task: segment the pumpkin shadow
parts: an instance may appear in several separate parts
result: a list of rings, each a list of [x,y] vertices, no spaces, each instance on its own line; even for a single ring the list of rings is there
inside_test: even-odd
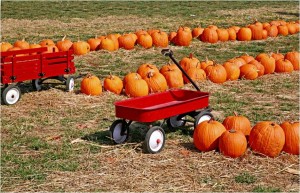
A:
[[[277,14],[286,15],[295,16],[299,17],[300,15],[299,13],[294,13],[290,12],[280,11],[281,12],[276,12]]]

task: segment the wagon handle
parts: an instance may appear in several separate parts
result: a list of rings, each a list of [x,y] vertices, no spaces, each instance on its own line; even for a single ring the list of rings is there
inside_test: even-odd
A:
[[[200,91],[200,89],[195,83],[189,76],[181,66],[175,59],[173,56],[173,51],[169,49],[162,49],[161,53],[165,56],[169,56],[171,59],[182,72],[187,79],[188,77],[189,82],[190,81],[197,91]]]

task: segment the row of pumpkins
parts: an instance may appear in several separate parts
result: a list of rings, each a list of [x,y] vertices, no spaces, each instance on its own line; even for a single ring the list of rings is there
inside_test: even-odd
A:
[[[234,113],[234,115],[226,117],[222,123],[215,120],[211,120],[202,122],[195,128],[193,136],[193,143],[198,150],[205,152],[219,149],[218,150],[224,155],[234,158],[242,156],[246,152],[248,145],[255,152],[271,157],[276,157],[283,151],[290,154],[299,155],[300,151],[300,141],[299,122],[292,122],[286,121],[280,124],[280,125],[270,121],[263,121],[259,122],[253,127],[251,127],[249,119],[247,117]]]
[[[22,40],[17,40],[13,45],[8,42],[1,42],[1,52],[42,47],[48,47],[48,52],[66,51],[72,48],[75,55],[82,55],[92,51],[101,49],[110,51],[114,51],[123,48],[127,50],[134,49],[135,45],[138,44],[147,49],[153,46],[166,48],[170,42],[178,46],[189,46],[193,38],[197,38],[204,42],[215,43],[219,41],[232,41],[236,40],[243,41],[258,40],[265,39],[268,37],[275,37],[279,35],[285,36],[291,34],[299,33],[299,21],[295,21],[288,22],[281,20],[275,20],[273,21],[263,23],[256,21],[254,23],[244,27],[234,26],[227,28],[219,28],[215,25],[210,25],[206,28],[198,27],[192,29],[188,27],[179,27],[178,30],[167,33],[157,29],[141,30],[131,33],[121,35],[119,34],[111,34],[88,39],[87,41],[81,41],[73,42],[65,37],[61,40],[55,43],[52,39],[44,39],[38,44],[35,43],[31,44],[24,39]]]
[[[214,83],[222,83],[229,80],[233,81],[239,79],[248,79],[253,80],[260,76],[276,72],[279,73],[289,73],[295,70],[299,70],[299,52],[291,51],[284,54],[278,52],[269,54],[261,53],[254,57],[246,54],[229,60],[222,64],[218,64],[213,61],[207,59],[201,62],[191,54],[187,57],[185,57],[180,60],[180,65],[193,81],[203,81],[207,79]],[[189,83],[190,81],[183,74],[176,64],[167,64],[158,69],[156,65],[150,64],[141,64],[136,72],[128,73],[121,81],[121,78],[114,75],[110,75],[104,79],[103,87],[106,90],[120,95],[124,89],[126,95],[130,97],[136,97],[145,96],[151,93],[161,92],[166,90],[169,88],[179,88],[184,86],[184,83]],[[88,75],[81,81],[81,92],[90,95],[100,95],[102,92],[102,84],[98,77],[90,75]]]

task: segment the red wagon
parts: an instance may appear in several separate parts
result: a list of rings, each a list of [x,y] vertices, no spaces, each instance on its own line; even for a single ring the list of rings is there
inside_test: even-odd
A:
[[[3,104],[11,105],[16,103],[20,99],[21,95],[21,91],[19,87],[19,84],[24,81],[31,80],[33,88],[38,91],[42,88],[41,86],[44,81],[48,79],[55,79],[61,81],[65,85],[67,91],[72,91],[74,88],[74,77],[72,76],[65,77],[64,75],[67,74],[69,75],[75,73],[75,68],[73,60],[74,58],[72,50],[61,52],[45,53],[47,50],[46,46],[41,48],[29,49],[1,52],[1,62],[0,66],[1,72],[1,80],[2,92],[1,96]]]
[[[172,51],[168,49],[165,49],[161,51],[165,56],[169,56],[180,69],[186,77],[187,77],[197,90],[198,91],[185,90],[179,89],[175,90],[171,90],[142,97],[133,98],[115,102],[115,111],[116,117],[121,118],[115,121],[114,121],[110,128],[111,137],[115,143],[119,144],[124,142],[127,140],[129,133],[129,127],[132,121],[150,123],[162,119],[166,120],[162,124],[166,121],[170,130],[174,130],[178,127],[184,126],[187,121],[188,121],[187,116],[194,118],[194,126],[196,126],[203,121],[210,120],[213,116],[209,107],[209,93],[205,92],[201,92],[197,85],[191,79],[181,67],[175,59],[174,59]],[[165,142],[165,132],[161,126],[154,126],[149,129],[146,135],[144,143],[145,150],[150,153],[158,153],[163,149]]]

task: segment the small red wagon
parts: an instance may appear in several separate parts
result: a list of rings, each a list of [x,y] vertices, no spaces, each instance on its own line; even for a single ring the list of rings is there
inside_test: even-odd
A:
[[[155,121],[164,119],[165,120],[162,124],[166,121],[170,130],[174,130],[178,127],[184,126],[187,121],[188,121],[187,116],[192,117],[195,127],[203,121],[210,120],[213,116],[209,107],[209,93],[205,92],[201,92],[197,85],[191,79],[181,67],[175,59],[174,59],[172,50],[165,49],[161,51],[165,56],[169,56],[180,69],[186,77],[187,77],[197,90],[197,91],[179,89],[175,90],[171,90],[159,93],[151,94],[147,96],[134,98],[115,102],[115,111],[116,117],[121,118],[115,121],[114,121],[110,128],[111,137],[117,145],[126,141],[128,137],[130,124],[134,121],[139,122],[150,123]],[[147,131],[144,143],[144,149],[149,153],[158,153],[163,149],[165,142],[165,132],[161,126],[153,126]]]
[[[24,81],[31,80],[33,88],[38,91],[42,88],[41,86],[44,81],[48,79],[55,79],[61,81],[65,85],[67,91],[72,91],[74,88],[74,77],[72,76],[65,77],[64,75],[67,74],[69,75],[75,73],[75,68],[73,60],[74,58],[72,50],[66,51],[57,52],[49,53],[45,53],[47,50],[46,46],[41,48],[27,49],[3,52],[1,52],[1,62],[0,66],[1,72],[1,94],[2,102],[7,105],[11,105],[16,103],[20,99],[21,95],[21,91],[19,87],[19,84]]]

